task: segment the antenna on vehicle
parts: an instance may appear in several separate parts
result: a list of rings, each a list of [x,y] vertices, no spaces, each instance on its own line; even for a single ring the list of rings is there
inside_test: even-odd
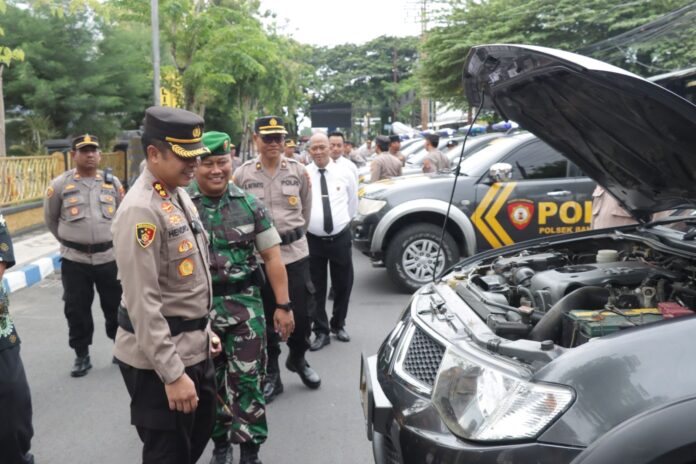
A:
[[[480,104],[466,133],[463,141],[461,150],[454,173],[454,179],[446,213],[441,230],[441,233],[432,270],[433,279],[433,283],[440,277],[437,273],[441,251],[447,224],[449,217],[454,195],[461,166],[461,162],[463,159],[466,146],[466,143],[476,121],[477,121],[484,104],[484,94],[482,90],[481,95]],[[443,267],[443,273],[445,270]]]

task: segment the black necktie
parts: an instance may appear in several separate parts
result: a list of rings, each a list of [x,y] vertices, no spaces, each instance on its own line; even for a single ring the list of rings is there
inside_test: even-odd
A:
[[[323,208],[324,226],[324,231],[330,235],[333,230],[333,223],[327,182],[325,177],[325,173],[326,169],[321,168],[319,171],[321,175],[320,183],[321,187],[321,192]]]

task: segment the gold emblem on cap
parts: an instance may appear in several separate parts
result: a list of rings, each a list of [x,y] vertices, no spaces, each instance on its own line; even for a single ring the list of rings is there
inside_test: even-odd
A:
[[[275,118],[271,118],[269,122],[270,125],[273,126],[277,126],[278,124],[276,119]]]
[[[85,135],[84,140],[83,138],[83,143],[92,143],[92,139],[90,135]]]
[[[202,131],[200,127],[199,126],[195,126],[192,132],[193,137],[196,138],[201,137],[202,133]]]

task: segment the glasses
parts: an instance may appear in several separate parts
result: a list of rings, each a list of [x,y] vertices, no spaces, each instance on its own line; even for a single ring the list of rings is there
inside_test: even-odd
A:
[[[284,135],[282,134],[270,134],[268,135],[261,135],[261,139],[265,144],[278,143],[282,143],[284,139]]]

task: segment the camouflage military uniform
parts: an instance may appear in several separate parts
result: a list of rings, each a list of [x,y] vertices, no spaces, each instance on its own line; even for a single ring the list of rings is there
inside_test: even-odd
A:
[[[5,289],[0,284],[0,410],[3,416],[0,422],[0,461],[11,463],[32,464],[35,460],[29,451],[31,439],[33,435],[32,420],[32,408],[29,388],[20,354],[20,342],[13,322],[9,312],[9,300]],[[0,213],[0,262],[4,264],[5,270],[15,264],[12,243],[3,217]]]
[[[258,445],[266,440],[268,433],[265,412],[265,402],[261,388],[261,384],[265,371],[265,317],[258,283],[258,264],[254,254],[255,248],[262,251],[280,243],[280,238],[264,208],[253,195],[245,193],[233,184],[228,186],[228,194],[219,199],[210,198],[202,194],[196,182],[187,189],[199,212],[200,218],[210,236],[210,268],[213,285],[213,309],[211,319],[213,331],[220,336],[224,353],[216,358],[216,375],[219,394],[213,439],[224,437],[229,430],[231,443],[243,443],[251,441]]]

